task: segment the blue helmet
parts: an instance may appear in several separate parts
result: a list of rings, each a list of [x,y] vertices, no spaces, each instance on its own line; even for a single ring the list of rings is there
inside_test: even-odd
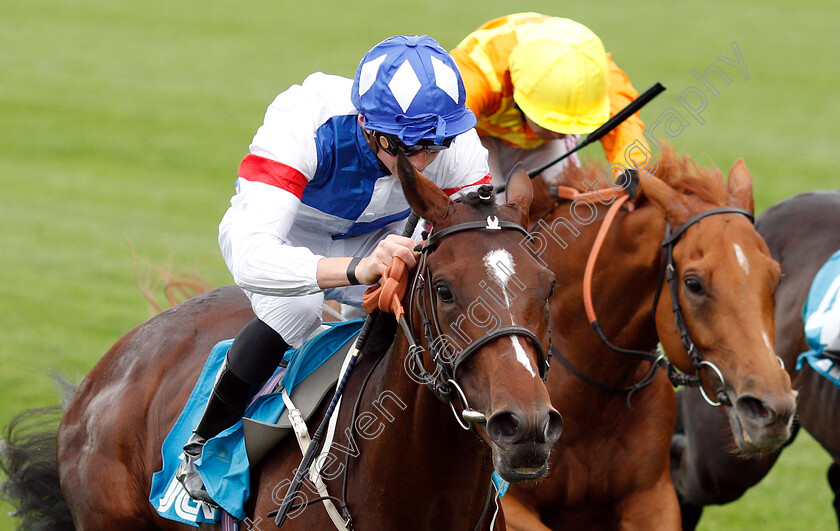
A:
[[[394,135],[406,145],[414,145],[423,140],[432,140],[437,145],[447,139],[461,134],[476,126],[476,117],[466,106],[466,93],[459,71],[452,58],[435,40],[427,36],[395,36],[380,42],[363,57],[355,75],[352,90],[351,101],[363,117],[365,129]]]

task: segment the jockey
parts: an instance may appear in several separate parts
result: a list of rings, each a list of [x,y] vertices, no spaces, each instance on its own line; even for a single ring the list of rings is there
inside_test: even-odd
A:
[[[555,161],[578,143],[578,135],[591,133],[638,96],[625,73],[617,67],[597,36],[586,27],[572,20],[533,13],[519,13],[491,20],[466,37],[451,53],[461,72],[467,92],[467,105],[477,117],[476,129],[489,153],[489,163],[494,180],[503,179],[520,160],[529,171]],[[600,140],[608,161],[621,165],[616,171],[645,165],[649,151],[643,136],[643,124],[636,113]],[[542,175],[551,182],[557,183],[566,161],[545,170]],[[576,154],[569,158],[575,166],[580,164]]]
[[[413,240],[399,235],[411,210],[395,175],[399,146],[414,165],[449,195],[466,193],[490,182],[487,155],[474,128],[477,119],[467,107],[464,84],[451,57],[429,36],[396,36],[380,42],[363,57],[353,80],[317,72],[278,95],[269,108],[240,166],[235,195],[220,224],[219,240],[222,253],[234,280],[249,298],[256,317],[236,336],[201,419],[184,448],[185,457],[175,474],[192,498],[212,503],[194,465],[207,441],[240,419],[249,401],[278,366],[288,346],[299,347],[320,325],[324,298],[359,306],[366,286],[376,282],[394,257],[401,257],[411,268],[416,262]]]

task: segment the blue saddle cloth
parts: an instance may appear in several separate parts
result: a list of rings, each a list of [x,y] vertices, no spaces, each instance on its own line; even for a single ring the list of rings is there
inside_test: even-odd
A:
[[[803,309],[803,320],[805,324],[805,334],[811,350],[804,352],[798,357],[796,369],[800,370],[806,361],[816,371],[840,387],[840,363],[835,357],[827,356],[823,351],[833,342],[837,340],[840,335],[840,249],[828,259],[817,273],[812,283],[806,303]]]
[[[196,385],[180,415],[162,446],[163,467],[153,477],[149,500],[159,514],[165,518],[197,526],[202,523],[220,522],[221,512],[207,505],[192,500],[173,475],[182,457],[182,448],[200,419],[210,395],[217,375],[233,340],[224,340],[213,348]],[[244,438],[242,420],[206,442],[202,456],[196,464],[208,493],[225,512],[240,520],[246,517],[243,506],[250,496],[250,482],[249,465]],[[285,369],[279,369],[271,379],[280,378],[281,384],[289,393],[351,339],[360,329],[364,320],[358,319],[339,323],[325,323],[329,328],[297,349],[290,349],[283,358],[289,362]],[[268,393],[254,400],[245,413],[245,417],[268,423],[276,423],[285,407],[280,393]]]

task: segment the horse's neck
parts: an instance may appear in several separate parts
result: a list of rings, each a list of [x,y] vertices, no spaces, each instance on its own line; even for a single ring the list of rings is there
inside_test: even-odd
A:
[[[621,210],[610,227],[595,264],[591,285],[591,295],[597,319],[606,336],[613,345],[634,350],[651,350],[657,342],[652,310],[661,259],[660,243],[664,229],[664,219],[657,209],[649,205],[630,212]],[[587,319],[583,299],[583,282],[585,267],[607,208],[598,204],[599,219],[585,226],[579,225],[580,235],[564,249],[555,249],[551,256],[551,267],[558,275],[558,302],[552,306],[560,309],[560,319],[556,318],[558,346],[576,367],[591,376],[600,376],[599,381],[610,378],[615,386],[637,377],[636,372],[641,363],[639,359],[613,352],[597,338]],[[571,220],[568,209],[561,208],[554,212]]]
[[[467,432],[459,426],[449,406],[440,400],[426,385],[419,383],[417,373],[410,375],[405,362],[406,341],[400,330],[395,343],[394,347],[382,364],[377,380],[365,394],[371,398],[394,393],[402,399],[401,413],[393,424],[395,429],[386,434],[380,446],[386,449],[400,447],[406,450],[412,449],[418,452],[408,454],[419,456],[439,455],[451,457],[453,453],[461,453],[472,457],[454,465],[466,471],[478,471],[491,463],[476,452],[476,444],[480,442],[474,432]],[[412,435],[408,438],[399,431],[403,428],[409,429]],[[423,356],[428,359],[428,349]],[[424,463],[422,467],[427,468],[429,463]],[[426,367],[431,372],[433,368]],[[397,446],[390,446],[391,442]]]
[[[354,432],[364,431],[368,437],[356,437],[360,449],[359,468],[350,467],[351,488],[370,490],[376,497],[386,493],[389,500],[394,499],[406,505],[403,519],[409,515],[448,514],[446,528],[471,528],[481,511],[493,469],[489,449],[473,432],[468,432],[459,427],[448,406],[440,401],[425,385],[419,384],[409,376],[404,364],[407,343],[400,330],[393,348],[377,366],[364,392],[359,411],[369,413],[364,417],[357,415],[354,425]],[[372,481],[376,482],[376,490],[369,489]],[[367,497],[366,493],[357,492],[354,496]],[[372,503],[383,500],[367,500]]]

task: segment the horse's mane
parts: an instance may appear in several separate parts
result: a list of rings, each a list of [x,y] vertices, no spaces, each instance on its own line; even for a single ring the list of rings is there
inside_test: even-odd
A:
[[[716,167],[708,168],[699,166],[688,154],[678,155],[671,144],[666,144],[663,151],[656,157],[657,165],[654,175],[668,184],[676,190],[686,195],[692,195],[703,202],[719,206],[725,206],[727,198],[726,185],[722,172]],[[594,182],[599,181],[599,188],[605,186],[603,179],[605,167],[601,162],[588,162],[581,168],[571,165],[567,165],[560,184],[584,190],[583,181]]]
[[[694,195],[703,202],[719,206],[725,206],[727,201],[727,189],[722,172],[716,167],[708,168],[700,167],[688,154],[678,155],[671,145],[667,145],[658,158],[658,166],[655,172],[655,176],[661,179],[678,191],[687,195]]]

